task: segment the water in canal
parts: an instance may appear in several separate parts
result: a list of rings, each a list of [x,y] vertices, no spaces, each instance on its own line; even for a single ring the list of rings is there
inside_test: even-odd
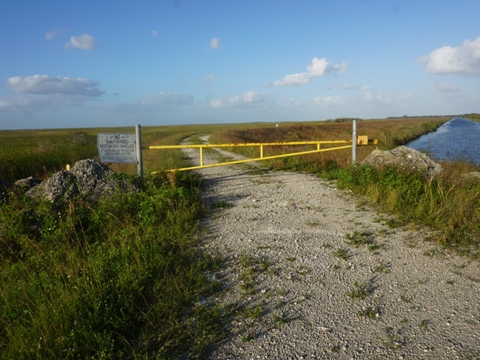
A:
[[[419,138],[408,143],[406,146],[427,153],[432,159],[437,160],[449,161],[454,160],[461,159],[474,164],[480,165],[480,123],[456,117],[445,123],[434,132],[424,135]]]

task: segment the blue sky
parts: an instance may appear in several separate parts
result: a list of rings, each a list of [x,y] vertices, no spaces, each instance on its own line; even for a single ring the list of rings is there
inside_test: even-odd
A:
[[[70,128],[108,126],[199,124],[206,123],[308,121],[342,117],[379,118],[391,116],[456,114],[480,112],[480,28],[478,24],[480,0],[173,0],[54,0],[17,0],[3,2],[0,14],[0,129]]]

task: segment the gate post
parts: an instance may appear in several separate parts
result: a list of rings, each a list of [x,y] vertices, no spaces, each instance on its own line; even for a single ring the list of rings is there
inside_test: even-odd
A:
[[[357,160],[357,120],[353,118],[352,140],[352,164],[355,165]]]

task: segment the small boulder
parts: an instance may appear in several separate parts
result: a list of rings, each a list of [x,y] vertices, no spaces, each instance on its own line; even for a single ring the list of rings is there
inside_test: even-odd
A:
[[[55,173],[53,176],[42,182],[38,185],[32,188],[25,193],[32,198],[43,198],[51,202],[56,202],[62,198],[67,199],[74,197],[79,195],[79,191],[77,185],[75,184],[74,177],[67,170]]]
[[[376,168],[384,166],[396,166],[403,169],[408,169],[425,172],[427,175],[432,176],[438,175],[443,170],[440,164],[433,161],[425,154],[413,149],[404,146],[400,146],[391,150],[384,151],[377,149],[375,150],[360,163],[363,165],[369,165]]]
[[[116,177],[114,172],[105,165],[90,159],[77,161],[70,171],[66,170],[57,173],[40,184],[27,191],[27,195],[34,198],[43,198],[51,202],[55,202],[61,199],[69,199],[80,196],[90,200],[96,201],[104,197],[111,197],[116,190],[120,190],[124,192],[133,192],[138,190],[137,186],[127,179]]]

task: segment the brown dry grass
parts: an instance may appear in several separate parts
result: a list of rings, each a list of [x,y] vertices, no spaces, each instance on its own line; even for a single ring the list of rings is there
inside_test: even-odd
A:
[[[352,121],[325,121],[310,123],[282,124],[278,127],[272,124],[249,128],[225,129],[212,134],[211,142],[216,143],[272,142],[307,141],[312,140],[352,140]],[[422,117],[420,118],[408,118],[377,120],[364,120],[358,122],[357,135],[366,135],[371,139],[378,139],[378,144],[374,146],[358,146],[357,151],[357,160],[361,162],[376,146],[380,149],[389,149],[406,143],[429,131],[433,131],[451,118],[441,117]],[[288,164],[309,162],[321,168],[327,167],[330,163],[334,162],[341,167],[351,164],[352,154],[351,149],[302,156],[297,159],[290,158],[275,160],[269,163],[274,167],[283,167]],[[265,156],[281,153],[306,150],[313,150],[312,146],[303,148],[299,147],[286,148],[282,147],[269,147],[265,149]],[[253,157],[258,157],[258,148],[237,148],[237,150],[245,155]]]

